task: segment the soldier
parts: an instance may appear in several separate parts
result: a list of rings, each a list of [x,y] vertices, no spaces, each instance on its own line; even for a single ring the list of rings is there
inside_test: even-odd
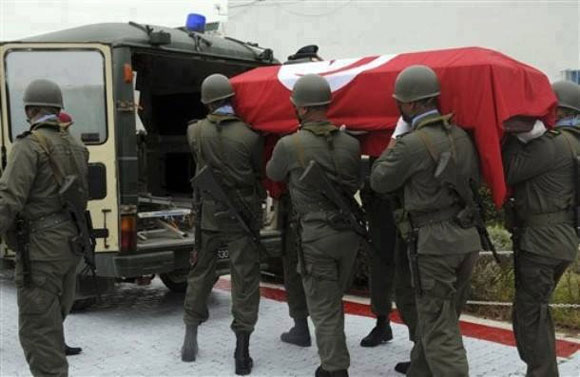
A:
[[[81,199],[78,210],[85,212],[88,195],[88,150],[60,128],[58,115],[63,106],[63,99],[60,87],[54,82],[47,80],[34,80],[26,88],[23,100],[30,130],[18,136],[11,151],[6,168],[0,180],[0,234],[6,233],[6,239],[11,249],[17,250],[15,279],[17,287],[19,314],[19,336],[31,373],[35,376],[68,376],[68,365],[65,355],[63,323],[73,304],[76,285],[76,270],[81,257],[73,252],[71,240],[78,235],[78,230],[69,213],[65,210],[63,201],[59,193],[64,177],[74,175],[78,180]]]
[[[315,326],[316,339],[321,362],[314,376],[348,376],[349,358],[344,331],[344,315],[342,305],[342,297],[350,279],[353,265],[361,240],[344,220],[335,205],[321,192],[299,181],[307,163],[314,161],[320,165],[333,183],[351,197],[360,187],[360,148],[357,140],[335,127],[327,118],[326,113],[331,100],[331,90],[326,80],[317,75],[310,74],[302,77],[295,84],[291,97],[298,118],[301,124],[299,132],[284,137],[277,143],[266,169],[268,175],[273,181],[287,181],[293,203],[300,218],[302,248],[299,263],[309,310]]]
[[[225,210],[223,204],[205,198],[202,203],[202,219],[201,251],[188,277],[188,286],[184,305],[185,309],[184,321],[187,327],[182,352],[182,360],[188,362],[195,361],[198,349],[197,342],[198,326],[209,318],[207,302],[214,283],[218,249],[225,243],[229,252],[232,283],[232,313],[234,318],[231,327],[236,336],[235,371],[239,376],[251,373],[253,362],[249,354],[249,340],[257,321],[259,301],[259,284],[260,278],[259,251],[248,234],[244,232],[240,223],[228,216],[220,216]],[[261,220],[261,205],[266,194],[261,184],[262,157],[263,143],[261,137],[236,115],[232,106],[233,88],[226,76],[219,74],[212,74],[203,81],[201,89],[201,102],[207,106],[209,113],[206,118],[189,126],[187,133],[187,138],[195,158],[197,173],[207,165],[221,178],[222,189],[234,200],[239,208],[247,209],[254,223],[247,225],[259,231]]]
[[[408,240],[409,256],[413,266],[412,270],[416,295],[418,323],[408,376],[468,376],[468,367],[458,322],[459,315],[464,302],[471,274],[481,246],[473,218],[472,209],[466,204],[474,200],[461,189],[472,180],[479,181],[477,153],[466,132],[451,123],[451,115],[441,115],[437,108],[437,99],[440,93],[438,77],[428,66],[411,66],[402,71],[396,79],[393,96],[396,100],[403,119],[411,125],[412,131],[401,137],[381,155],[374,165],[371,175],[371,188],[380,193],[393,192],[402,187],[404,191],[404,209],[408,212],[412,230]],[[445,174],[456,178],[453,186],[435,176],[436,168],[442,169]]]
[[[361,340],[360,345],[364,347],[375,347],[393,338],[389,317],[392,307],[393,286],[395,269],[394,258],[396,231],[391,206],[388,199],[382,197],[372,191],[366,183],[361,191],[361,198],[367,214],[370,232],[372,240],[372,246],[368,249],[369,261],[369,283],[371,310],[376,317],[376,324],[369,334]],[[373,163],[375,159],[371,157],[369,164]]]
[[[286,217],[284,233],[285,247],[285,253],[282,257],[283,263],[284,283],[287,294],[287,301],[289,309],[289,314],[294,322],[294,326],[288,331],[283,333],[280,338],[284,342],[304,347],[311,347],[311,337],[307,321],[309,314],[302,281],[297,269],[298,259],[297,255],[300,244],[298,218],[294,210],[288,194],[284,194],[280,201],[285,208],[285,215]],[[293,64],[323,60],[317,54],[318,46],[314,45],[309,45],[301,48],[293,55],[289,56],[287,61],[283,64]]]
[[[558,100],[556,128],[546,132],[540,122],[528,119],[526,128],[525,123],[509,121],[505,125],[505,131],[510,134],[503,146],[504,168],[507,182],[513,189],[513,224],[512,229],[514,245],[516,289],[513,311],[513,326],[520,358],[527,364],[527,376],[536,377],[558,376],[555,346],[555,336],[549,303],[555,288],[568,266],[575,260],[578,249],[577,219],[578,211],[578,156],[580,152],[580,85],[564,81],[552,84]]]

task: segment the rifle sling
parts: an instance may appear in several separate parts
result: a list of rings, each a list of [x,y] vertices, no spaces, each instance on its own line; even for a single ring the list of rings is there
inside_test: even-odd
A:
[[[41,147],[47,155],[52,172],[55,179],[60,189],[64,183],[64,179],[65,175],[58,164],[55,160],[52,154],[52,146],[49,140],[40,132],[35,130],[31,132],[32,136],[36,139]]]

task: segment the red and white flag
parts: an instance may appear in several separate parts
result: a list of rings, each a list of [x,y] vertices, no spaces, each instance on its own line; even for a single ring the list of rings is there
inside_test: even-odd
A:
[[[549,128],[553,123],[556,100],[547,77],[536,69],[493,50],[472,47],[359,58],[257,68],[232,78],[236,93],[235,102],[237,113],[256,129],[278,135],[295,131],[298,125],[293,107],[289,99],[294,83],[302,76],[309,73],[319,74],[326,78],[332,90],[333,97],[328,116],[337,125],[346,125],[347,129],[365,131],[370,133],[359,137],[364,155],[378,156],[385,148],[399,116],[397,107],[392,95],[395,80],[399,72],[410,65],[421,64],[431,67],[437,74],[441,83],[440,109],[443,114],[453,113],[455,123],[472,132],[479,152],[484,178],[492,191],[495,203],[499,206],[505,201],[506,191],[500,149],[500,141],[503,135],[503,122],[516,115],[526,115],[540,118]]]

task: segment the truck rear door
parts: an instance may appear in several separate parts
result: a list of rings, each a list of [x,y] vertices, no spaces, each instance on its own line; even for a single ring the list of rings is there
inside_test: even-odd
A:
[[[89,208],[92,215],[94,227],[108,230],[107,237],[99,239],[97,245],[97,252],[118,251],[118,198],[114,119],[111,51],[109,45],[93,44],[14,43],[0,46],[0,79],[2,146],[8,152],[17,135],[27,130],[29,125],[26,121],[22,99],[25,88],[34,79],[43,78],[55,81],[62,88],[64,101],[64,111],[72,116],[73,124],[69,129],[71,133],[85,144],[90,152],[89,182],[90,186],[90,197]]]

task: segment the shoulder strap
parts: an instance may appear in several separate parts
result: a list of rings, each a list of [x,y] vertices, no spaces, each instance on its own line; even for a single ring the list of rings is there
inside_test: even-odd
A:
[[[302,168],[306,168],[305,155],[304,149],[302,143],[300,139],[299,132],[301,131],[297,131],[292,137],[292,139],[296,148],[297,153],[299,162]]]
[[[203,160],[205,160],[204,156],[203,156],[201,139],[202,133],[202,127],[203,123],[201,121],[194,125],[194,135],[195,137],[194,142],[197,152],[198,156],[197,157]]]
[[[579,153],[574,147],[573,142],[576,141],[574,137],[568,132],[564,132],[566,131],[560,133],[565,137],[566,141],[573,158],[575,159],[576,157]]]
[[[59,186],[63,186],[65,175],[58,164],[54,159],[52,152],[52,145],[46,136],[39,132],[35,130],[31,132],[31,136],[35,138],[38,142],[42,149],[44,150],[48,157],[50,166],[56,181]]]

